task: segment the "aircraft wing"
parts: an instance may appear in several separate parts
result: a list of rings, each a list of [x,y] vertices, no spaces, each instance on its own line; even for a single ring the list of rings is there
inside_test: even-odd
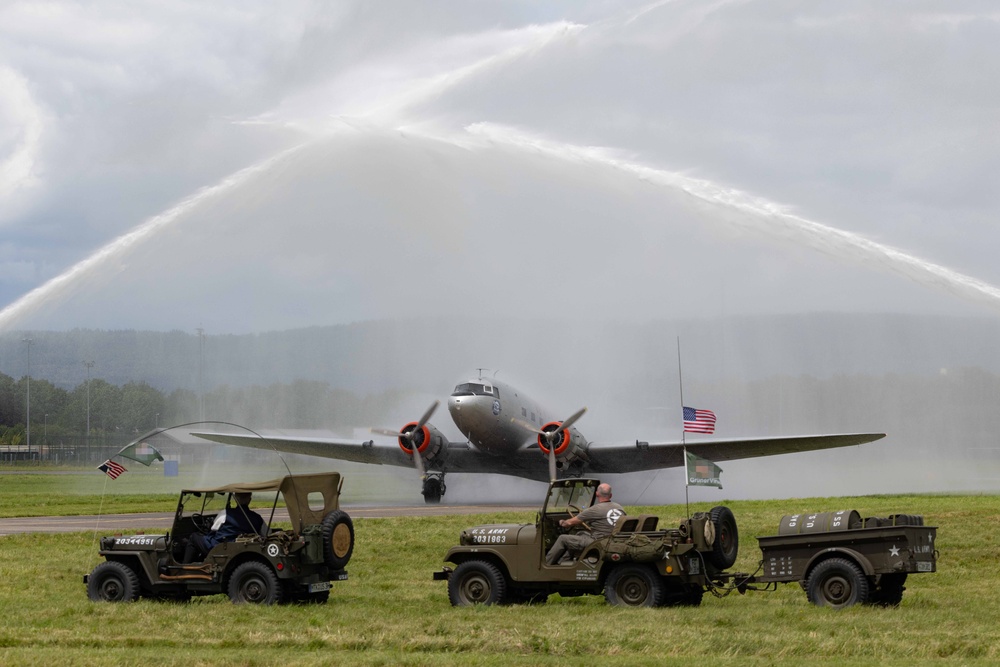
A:
[[[414,468],[412,458],[395,445],[379,445],[371,441],[351,441],[323,438],[265,434],[259,437],[255,435],[206,432],[192,432],[191,435],[218,443],[281,452],[307,455],[354,462]],[[520,450],[512,456],[496,457],[487,455],[473,449],[466,442],[449,442],[446,469],[450,473],[491,473],[511,475],[541,481],[549,481],[545,460],[537,448]]]
[[[356,462],[412,468],[412,459],[397,446],[378,445],[371,441],[346,441],[327,438],[269,435],[262,436],[205,432],[193,432],[193,436],[224,444]],[[686,442],[689,451],[714,462],[858,445],[884,438],[884,433],[799,436]],[[625,473],[683,466],[683,442],[647,443],[640,442],[634,445],[592,446],[587,450],[587,474]],[[535,445],[522,448],[507,456],[497,457],[484,454],[472,448],[465,442],[450,442],[445,469],[450,473],[488,473],[510,475],[538,481],[548,481],[548,472],[544,457]]]
[[[686,443],[687,450],[698,456],[715,462],[858,445],[885,438],[885,433],[856,433],[852,434],[818,435],[702,441],[690,441]],[[624,473],[684,466],[684,442],[659,443],[648,443],[640,442],[634,445],[592,446],[587,451],[589,462],[588,470],[597,473]]]

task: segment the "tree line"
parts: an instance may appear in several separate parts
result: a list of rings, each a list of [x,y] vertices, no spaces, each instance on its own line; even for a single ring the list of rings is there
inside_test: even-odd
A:
[[[98,378],[82,383],[71,389],[63,389],[44,379],[30,378],[31,443],[56,442],[58,438],[87,436],[89,430],[90,437],[139,435],[155,428],[195,422],[205,419],[231,422],[254,428],[351,429],[379,423],[385,410],[394,407],[406,394],[396,389],[360,397],[349,391],[332,388],[328,383],[304,380],[240,388],[218,386],[201,397],[194,390],[180,389],[163,392],[144,382],[128,382],[119,386]],[[0,373],[0,446],[20,446],[26,443],[29,403],[29,377],[17,379]]]

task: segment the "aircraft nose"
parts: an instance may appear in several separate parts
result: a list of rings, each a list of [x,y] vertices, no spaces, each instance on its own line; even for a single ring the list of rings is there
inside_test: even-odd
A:
[[[454,396],[450,396],[448,400],[448,409],[455,424],[464,432],[462,424],[462,411],[463,397]]]

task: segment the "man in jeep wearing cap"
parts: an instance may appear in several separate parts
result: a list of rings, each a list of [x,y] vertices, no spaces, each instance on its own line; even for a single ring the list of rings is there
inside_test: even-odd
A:
[[[602,483],[596,488],[596,503],[581,511],[574,517],[559,520],[559,526],[565,528],[571,528],[575,526],[583,526],[585,530],[571,534],[564,534],[558,537],[546,556],[546,564],[551,566],[565,563],[560,561],[566,556],[571,563],[574,557],[593,541],[610,535],[618,520],[625,515],[624,509],[617,503],[612,501],[612,490],[610,484]]]

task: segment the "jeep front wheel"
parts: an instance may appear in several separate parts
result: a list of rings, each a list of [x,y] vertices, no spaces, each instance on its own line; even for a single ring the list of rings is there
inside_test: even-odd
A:
[[[254,561],[241,564],[237,567],[230,578],[228,589],[228,594],[233,603],[274,604],[281,601],[282,589],[281,584],[273,570],[266,564]]]
[[[629,606],[652,607],[662,605],[663,591],[662,581],[655,569],[647,565],[634,564],[620,566],[614,569],[608,577],[605,588],[605,598],[611,604],[617,606]]]
[[[450,602],[454,606],[469,606],[479,604],[489,605],[500,604],[506,601],[507,593],[506,579],[498,567],[489,562],[478,560],[470,560],[460,564],[449,579],[448,589]]]
[[[138,598],[140,587],[138,576],[132,568],[122,563],[115,561],[107,561],[98,565],[89,576],[87,589],[89,599],[93,601],[118,602],[132,602]]]

